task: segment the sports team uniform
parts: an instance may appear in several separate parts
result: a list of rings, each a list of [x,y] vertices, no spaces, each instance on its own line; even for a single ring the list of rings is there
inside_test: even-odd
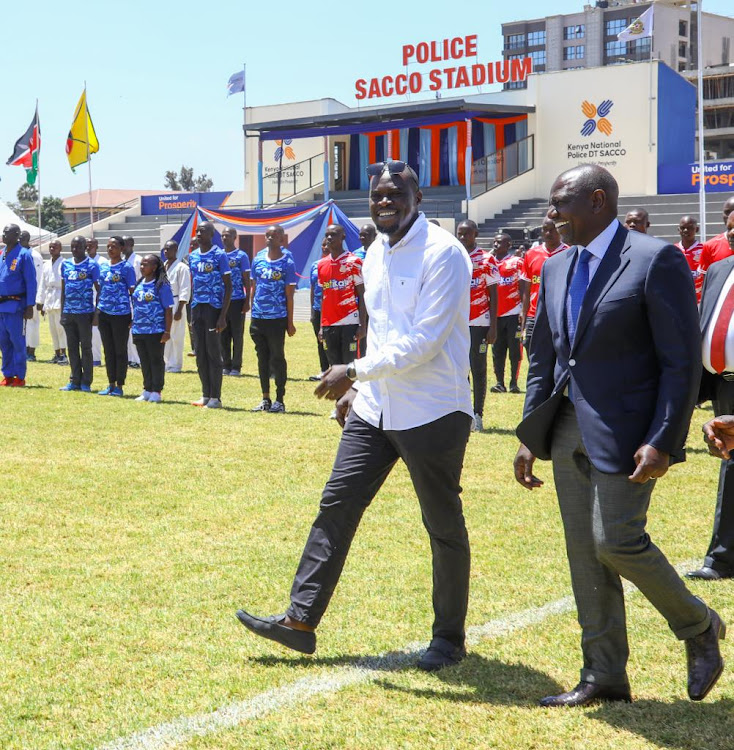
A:
[[[510,366],[510,387],[516,387],[518,371],[521,357],[520,339],[518,337],[521,302],[519,290],[519,275],[523,260],[515,255],[508,255],[500,260],[492,258],[497,267],[499,273],[498,296],[498,322],[497,339],[492,348],[494,372],[497,384],[504,386],[504,379],[505,361],[509,352]]]
[[[250,264],[248,255],[242,250],[237,249],[231,252],[226,253],[232,277],[232,292],[230,305],[227,314],[227,326],[221,335],[223,354],[223,369],[238,372],[242,369],[243,339],[246,317],[243,313],[244,304],[248,294],[244,288],[243,274],[250,272]]]
[[[329,254],[318,262],[318,282],[322,289],[322,303],[321,318],[322,334],[327,357],[330,365],[351,363],[357,356],[358,349],[357,332],[359,325],[359,314],[357,286],[363,284],[362,271],[362,261],[350,251],[345,251],[335,259]]]
[[[63,262],[61,272],[64,284],[64,302],[61,321],[66,333],[68,349],[68,356],[71,369],[70,384],[77,388],[91,385],[93,378],[92,326],[94,310],[95,283],[99,283],[100,273],[98,264],[88,257],[76,264],[73,259],[68,259]]]
[[[104,351],[106,370],[109,384],[115,384],[122,387],[125,383],[128,366],[128,345],[131,317],[131,306],[130,291],[136,284],[135,272],[132,266],[123,259],[119,263],[111,264],[107,262],[100,263],[100,290],[97,303],[99,313],[97,326]]]
[[[703,245],[699,261],[698,272],[703,277],[711,265],[734,254],[730,247],[725,233],[722,233],[706,241]]]
[[[319,337],[321,326],[321,313],[323,292],[318,280],[318,260],[312,264],[310,271],[310,285],[313,292],[313,301],[311,313],[311,322],[316,336],[320,367],[320,373],[325,372],[329,365],[326,353],[323,347],[323,343]]]
[[[141,281],[135,288],[132,295],[132,308],[133,312],[132,329],[133,340],[139,354],[145,392],[160,394],[164,386],[165,369],[164,354],[165,343],[161,341],[162,335],[166,330],[165,313],[169,308],[173,308],[174,300],[170,284],[166,283],[158,285],[156,281],[145,282]]]
[[[696,241],[692,246],[687,249],[684,248],[681,242],[675,244],[683,253],[691,271],[696,293],[697,302],[700,304],[701,295],[705,274],[699,272],[699,267],[704,245],[700,241]]]

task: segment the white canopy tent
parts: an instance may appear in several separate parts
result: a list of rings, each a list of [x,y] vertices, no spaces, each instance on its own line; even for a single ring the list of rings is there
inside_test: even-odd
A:
[[[25,221],[20,217],[4,202],[0,199],[0,229],[9,224],[15,224],[19,226],[21,231],[25,230],[29,232],[31,236],[31,242],[34,246],[43,242],[47,242],[57,236],[55,233],[39,230],[39,228]]]

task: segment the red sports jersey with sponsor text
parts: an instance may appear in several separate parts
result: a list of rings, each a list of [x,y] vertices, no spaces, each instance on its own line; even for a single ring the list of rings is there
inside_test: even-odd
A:
[[[521,314],[521,300],[519,290],[519,272],[522,265],[522,258],[512,255],[507,255],[501,261],[492,256],[492,259],[496,265],[499,272],[498,299],[498,318],[507,315]]]
[[[470,293],[470,305],[469,326],[490,326],[488,291],[490,287],[499,283],[499,273],[497,267],[486,253],[480,248],[476,248],[468,254],[472,263],[472,275]]]
[[[561,243],[557,248],[550,252],[544,243],[531,248],[525,253],[519,274],[519,279],[530,283],[530,297],[529,306],[527,314],[527,318],[534,318],[536,314],[538,296],[542,266],[549,257],[568,248],[568,245]]]
[[[321,317],[322,326],[352,325],[359,324],[359,319],[356,286],[363,284],[362,273],[362,261],[348,250],[335,259],[328,255],[318,262],[318,281],[323,291]]]
[[[698,270],[700,274],[705,274],[710,266],[714,263],[724,259],[734,254],[730,247],[724,232],[712,238],[704,243],[699,262]]]
[[[692,246],[687,249],[683,247],[681,242],[676,243],[676,246],[682,251],[691,271],[696,292],[697,302],[700,303],[701,294],[704,278],[704,274],[699,272],[700,261],[704,245],[700,241],[696,241]]]

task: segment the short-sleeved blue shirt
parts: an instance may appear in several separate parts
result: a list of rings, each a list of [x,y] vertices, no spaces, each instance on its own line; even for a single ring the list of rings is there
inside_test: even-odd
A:
[[[64,306],[63,313],[74,314],[94,313],[94,283],[99,281],[100,277],[99,266],[91,258],[86,258],[79,263],[75,263],[73,259],[68,259],[62,262],[61,274],[64,281]]]
[[[315,261],[312,265],[310,271],[310,284],[313,291],[313,302],[312,309],[321,312],[322,303],[323,289],[318,281],[318,261]]]
[[[165,309],[173,307],[174,302],[170,284],[164,283],[157,289],[155,281],[147,282],[141,281],[135,288],[132,295],[133,317],[132,334],[152,334],[165,332]]]
[[[229,253],[226,253],[230,270],[232,274],[232,291],[231,300],[244,299],[246,296],[243,285],[242,278],[242,274],[250,271],[250,263],[248,255],[239,248]]]
[[[129,289],[135,286],[136,280],[134,269],[124,260],[114,264],[103,261],[100,265],[100,292],[97,306],[99,310],[109,315],[130,315],[130,294]]]
[[[283,256],[277,260],[271,262],[267,256],[268,251],[266,247],[256,255],[252,265],[252,278],[256,283],[254,298],[252,304],[252,318],[271,319],[285,318],[287,314],[285,289],[287,285],[296,284],[296,276],[295,265],[292,254],[287,250],[283,249]]]
[[[223,276],[231,273],[227,255],[224,250],[215,245],[207,252],[202,254],[200,250],[194,250],[189,256],[189,263],[192,279],[192,295],[191,306],[194,307],[199,304],[208,304],[216,308],[222,308],[224,296]]]

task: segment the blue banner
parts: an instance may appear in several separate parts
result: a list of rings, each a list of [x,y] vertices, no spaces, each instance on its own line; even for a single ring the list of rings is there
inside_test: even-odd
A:
[[[699,164],[670,165],[659,165],[658,170],[658,194],[698,193],[700,185],[700,175]],[[704,179],[706,192],[734,192],[734,161],[713,161],[704,163]]]
[[[231,195],[231,191],[227,192],[194,192],[168,193],[141,197],[141,215],[160,215],[168,213],[179,213],[192,211],[198,206],[206,208],[220,208]]]

